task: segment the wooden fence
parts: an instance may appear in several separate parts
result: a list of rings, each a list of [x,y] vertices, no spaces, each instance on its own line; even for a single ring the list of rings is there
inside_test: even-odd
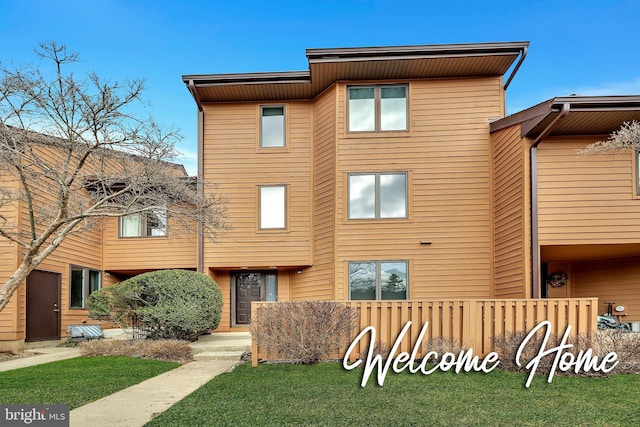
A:
[[[411,352],[415,342],[425,322],[429,324],[418,354],[421,358],[428,350],[424,344],[427,340],[442,337],[473,349],[475,354],[485,355],[493,350],[493,337],[503,337],[506,333],[520,331],[527,332],[542,321],[548,320],[552,326],[552,332],[562,335],[568,325],[572,326],[572,333],[590,336],[596,329],[598,298],[568,298],[564,299],[515,299],[493,300],[428,300],[394,301],[347,301],[343,303],[356,309],[358,314],[357,327],[352,339],[365,327],[372,326],[376,328],[376,340],[392,347],[398,334],[409,320],[412,324],[397,352]],[[268,360],[271,358],[252,336],[252,363],[255,367],[260,360]],[[350,355],[357,356],[368,347],[368,336],[355,349]],[[252,307],[252,319],[257,319],[259,306],[278,303],[253,302]],[[339,357],[345,356],[343,351]]]

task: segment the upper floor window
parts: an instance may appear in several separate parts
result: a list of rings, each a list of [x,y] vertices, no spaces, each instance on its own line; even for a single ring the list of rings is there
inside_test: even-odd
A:
[[[408,261],[374,261],[372,262],[349,262],[349,296],[351,300],[402,300],[407,299],[408,293]]]
[[[260,127],[260,147],[266,148],[275,147],[285,147],[285,106],[261,106],[260,111],[261,118]]]
[[[348,219],[364,219],[407,218],[407,173],[372,173],[370,174],[350,174],[348,178],[348,191],[349,196]]]
[[[282,229],[286,228],[286,185],[276,185],[274,186],[263,186],[259,187],[259,213],[260,211],[259,226],[260,229]]]
[[[143,212],[120,217],[119,232],[119,237],[159,237],[167,235],[167,213],[166,209],[155,209]]]
[[[86,302],[89,295],[101,288],[101,271],[75,266],[71,266],[70,277],[70,308],[86,308]]]
[[[408,130],[407,110],[407,85],[378,85],[374,86],[348,86],[348,103],[349,131],[354,132],[399,131],[404,131]]]

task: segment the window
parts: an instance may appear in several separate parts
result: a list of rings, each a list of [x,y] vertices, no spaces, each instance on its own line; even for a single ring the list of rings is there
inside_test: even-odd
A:
[[[71,266],[70,279],[70,308],[86,308],[86,302],[89,295],[101,288],[101,272],[96,270],[75,266]]]
[[[348,178],[349,210],[349,219],[362,219],[407,218],[407,173],[373,173],[371,174],[350,174]]]
[[[261,106],[260,139],[260,147],[266,148],[275,147],[285,147],[285,110],[284,106]]]
[[[408,130],[407,109],[407,85],[383,86],[354,86],[348,87],[348,100],[349,132],[398,131],[404,131]]]
[[[407,299],[408,293],[408,261],[377,261],[373,262],[349,262],[349,291],[351,300],[402,300]]]
[[[281,185],[275,186],[263,186],[259,187],[259,213],[260,211],[259,226],[260,229],[282,229],[286,228],[286,186]]]
[[[167,213],[166,209],[155,209],[148,211],[120,217],[119,237],[158,237],[167,235]]]

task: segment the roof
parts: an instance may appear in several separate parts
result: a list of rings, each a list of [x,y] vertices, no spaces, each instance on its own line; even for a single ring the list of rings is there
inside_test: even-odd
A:
[[[534,138],[541,134],[558,116],[564,107],[569,114],[557,121],[547,136],[575,135],[602,135],[609,134],[620,127],[624,122],[636,120],[640,120],[640,95],[614,96],[577,96],[558,97],[548,100],[522,111],[491,123],[490,128],[491,133],[516,124],[521,124],[521,136]]]
[[[505,85],[505,89],[517,71],[526,54],[529,42],[505,42],[501,43],[480,43],[371,47],[306,49],[309,71],[297,71],[225,74],[195,74],[181,76],[199,105],[205,102],[255,101],[301,99],[312,99],[337,80],[383,80],[425,78],[485,76],[500,76],[505,74],[518,59]]]

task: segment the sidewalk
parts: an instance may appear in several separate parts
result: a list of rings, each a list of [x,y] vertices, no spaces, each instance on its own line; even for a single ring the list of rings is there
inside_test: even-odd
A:
[[[191,393],[219,374],[229,371],[240,363],[239,355],[233,352],[251,342],[248,334],[230,333],[221,333],[203,337],[190,345],[194,352],[194,361],[88,404],[70,411],[70,426],[110,427],[114,426],[133,427],[142,426],[177,402]],[[25,350],[39,355],[0,362],[0,372],[61,360],[79,357],[80,353],[77,348],[55,347],[48,347]],[[216,360],[214,352],[224,357],[233,355],[234,360]],[[204,356],[200,361],[198,356]]]

